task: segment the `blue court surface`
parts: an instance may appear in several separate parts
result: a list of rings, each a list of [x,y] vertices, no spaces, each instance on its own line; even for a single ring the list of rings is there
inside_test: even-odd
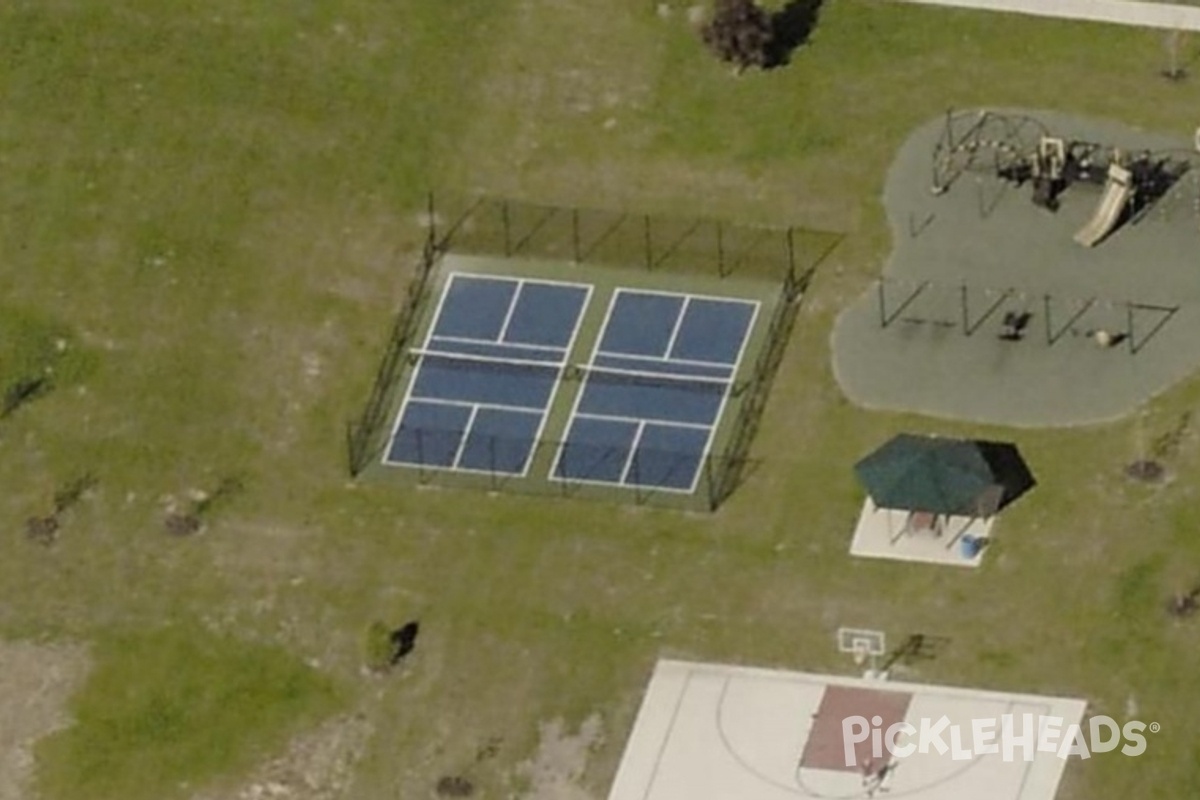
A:
[[[386,463],[463,471],[526,475],[591,292],[586,285],[451,273],[425,342],[417,355],[417,365],[384,458]]]
[[[751,301],[624,289],[619,289],[613,296],[601,336],[591,360],[552,473],[554,479],[689,492],[694,490],[759,307]]]

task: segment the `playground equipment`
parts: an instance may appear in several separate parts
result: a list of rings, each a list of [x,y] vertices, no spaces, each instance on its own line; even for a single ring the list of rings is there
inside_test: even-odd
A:
[[[1028,177],[1028,166],[1025,154],[1032,152],[1041,138],[1049,135],[1048,129],[1033,117],[1005,114],[991,111],[957,112],[950,110],[946,115],[943,132],[934,148],[932,163],[932,193],[941,195],[966,171],[979,171],[1000,174],[1013,170],[1024,170]]]
[[[1181,307],[1133,300],[1025,292],[1013,287],[941,283],[882,277],[875,284],[879,327],[885,329],[895,325],[957,331],[962,336],[971,337],[983,330],[991,332],[1000,340],[1013,343],[1032,342],[1053,347],[1064,341],[1085,338],[1103,349],[1116,349],[1118,344],[1131,355],[1137,355],[1154,339],[1179,311]]]
[[[1103,196],[1093,216],[1086,225],[1075,234],[1075,241],[1086,247],[1094,247],[1117,226],[1124,211],[1134,197],[1135,189],[1132,179],[1132,173],[1117,163],[1109,164],[1107,182]]]
[[[1123,223],[1136,218],[1163,196],[1193,167],[1191,157],[1181,157],[1177,151],[1156,154],[1146,150],[1131,158],[1117,147],[1053,136],[1043,124],[1030,117],[985,111],[956,113],[948,110],[943,132],[932,152],[933,194],[944,194],[964,172],[984,173],[1018,186],[1031,184],[1033,204],[1052,212],[1058,209],[1060,195],[1074,184],[1103,185],[1102,197],[1091,219],[1074,237],[1081,246],[1094,247]],[[1200,150],[1200,129],[1197,144]]]

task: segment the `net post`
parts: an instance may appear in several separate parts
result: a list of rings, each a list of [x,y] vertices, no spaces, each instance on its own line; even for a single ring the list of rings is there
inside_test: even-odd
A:
[[[885,283],[885,278],[881,277],[877,282],[878,296],[878,307],[880,318],[880,324],[881,328],[887,328],[888,324],[886,312]]]

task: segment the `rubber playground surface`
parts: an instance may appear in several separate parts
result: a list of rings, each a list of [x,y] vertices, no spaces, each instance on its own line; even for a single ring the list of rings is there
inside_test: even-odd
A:
[[[1122,225],[1093,248],[1082,247],[1073,237],[1096,215],[1104,188],[1073,183],[1061,196],[1061,206],[1055,214],[1033,205],[1029,185],[1016,187],[981,171],[966,171],[940,196],[931,192],[932,153],[946,122],[940,117],[917,129],[899,151],[886,179],[883,196],[895,244],[880,281],[840,314],[831,337],[835,375],[845,394],[862,406],[1015,426],[1061,426],[1106,421],[1127,415],[1148,399],[1194,373],[1200,364],[1200,169],[1193,169],[1143,214]],[[1042,112],[1004,111],[1036,117],[1054,136],[1118,147],[1129,154],[1147,150],[1190,159],[1200,167],[1188,136],[1154,136],[1117,124]],[[1005,337],[1005,317],[1022,316],[1026,324],[1021,338]],[[1097,331],[1116,340],[1109,348],[1097,343]]]

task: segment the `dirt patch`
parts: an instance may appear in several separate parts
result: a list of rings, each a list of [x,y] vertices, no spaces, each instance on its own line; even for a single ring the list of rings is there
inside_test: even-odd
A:
[[[367,721],[359,718],[340,717],[294,739],[284,754],[259,766],[246,781],[231,791],[227,788],[203,792],[193,796],[193,800],[335,800],[344,796],[352,778],[353,767],[361,756],[373,730]]]
[[[534,758],[518,767],[518,773],[529,780],[530,790],[523,800],[593,800],[594,796],[580,785],[590,755],[603,741],[602,720],[597,713],[584,720],[574,736],[566,731],[562,720],[555,720],[541,724],[538,750]]]
[[[86,649],[81,645],[57,644],[53,645],[0,641],[0,775],[0,800],[21,800],[32,797],[33,756],[32,747],[37,740],[67,726],[70,722],[66,707],[68,699],[80,685],[88,670],[89,662]]]

